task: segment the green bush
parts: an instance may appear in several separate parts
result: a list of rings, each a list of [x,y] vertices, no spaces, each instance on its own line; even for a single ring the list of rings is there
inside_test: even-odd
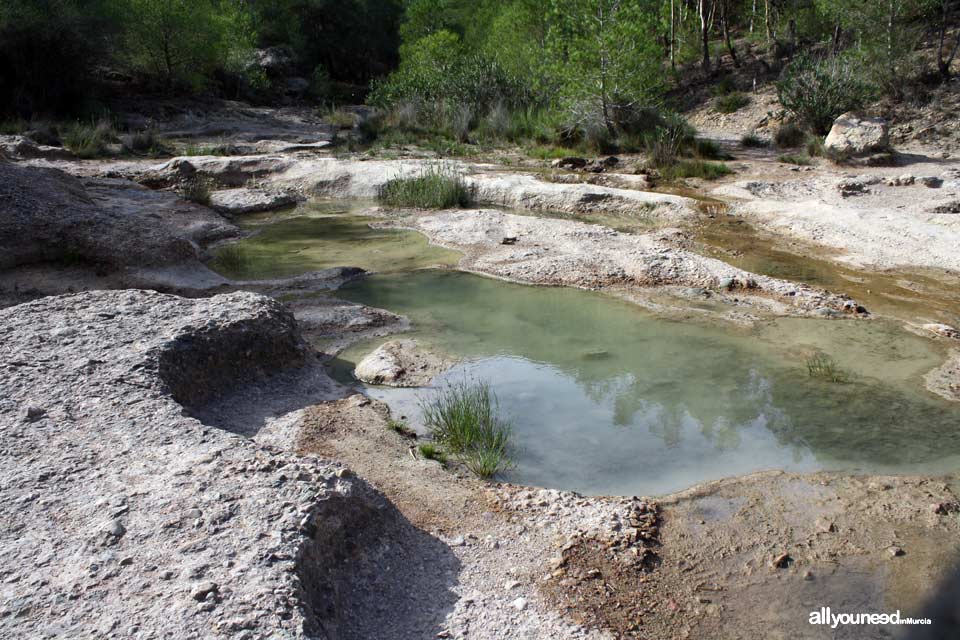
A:
[[[860,108],[875,96],[875,91],[866,80],[866,71],[851,57],[836,56],[823,59],[801,56],[785,68],[776,85],[779,100],[782,106],[802,123],[818,134],[828,133],[835,119],[843,113]]]
[[[753,132],[744,135],[739,142],[743,147],[752,148],[759,148],[766,147],[768,143]]]
[[[500,418],[496,396],[486,383],[469,384],[462,382],[446,388],[432,401],[422,403],[424,420],[435,441],[456,455],[470,471],[482,478],[489,478],[513,466],[510,451],[511,427]]]
[[[404,437],[415,439],[417,436],[415,432],[411,429],[408,426],[403,420],[396,420],[391,418],[387,422],[387,428],[392,431]]]
[[[773,139],[774,145],[779,148],[793,148],[798,147],[803,144],[807,137],[806,132],[799,126],[791,121],[782,125],[776,132]]]
[[[692,151],[694,156],[699,159],[720,160],[729,160],[733,157],[721,149],[720,144],[716,141],[699,138],[695,140]]]
[[[812,164],[812,162],[809,156],[793,154],[783,154],[778,157],[779,162],[801,166],[808,166]]]
[[[450,168],[442,165],[431,165],[421,171],[419,176],[404,178],[396,178],[385,183],[379,190],[378,198],[382,204],[395,207],[411,207],[427,209],[437,209],[463,207],[469,207],[473,200],[473,191],[466,183],[462,175]]]
[[[717,97],[714,102],[714,109],[720,113],[728,114],[733,113],[746,106],[751,102],[750,97],[742,93],[736,92]]]

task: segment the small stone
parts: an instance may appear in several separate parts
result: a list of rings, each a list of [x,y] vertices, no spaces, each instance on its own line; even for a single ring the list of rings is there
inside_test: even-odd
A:
[[[566,559],[561,556],[555,556],[548,561],[548,565],[551,570],[555,570],[563,567],[566,563]]]
[[[337,478],[349,478],[354,476],[353,472],[348,468],[344,467],[337,470],[335,474]]]
[[[826,519],[818,518],[815,522],[815,526],[818,532],[825,533],[831,533],[836,531],[836,525],[832,522]]]
[[[517,610],[522,611],[526,609],[528,604],[526,598],[520,597],[511,602],[511,606]]]
[[[129,566],[133,564],[134,560],[135,559],[131,556],[127,556],[123,558],[119,561],[120,566]]]
[[[891,557],[899,557],[905,555],[905,551],[900,547],[895,545],[888,548],[887,550]]]
[[[190,592],[191,597],[195,600],[202,602],[206,601],[209,596],[218,592],[219,587],[215,582],[209,581],[204,581],[195,585]]]
[[[804,572],[803,576],[804,580],[809,581],[815,580],[814,579],[814,574],[809,570],[808,570]]]
[[[164,570],[160,572],[159,577],[162,580],[169,580],[173,578],[174,576],[174,572],[170,570]]]
[[[929,188],[938,188],[942,186],[943,180],[937,177],[928,176],[926,177],[920,177],[918,180],[919,183]]]
[[[775,557],[771,562],[771,567],[781,569],[786,568],[794,561],[788,554],[784,553]]]
[[[121,521],[117,520],[113,520],[107,527],[106,532],[111,536],[118,538],[122,537],[125,534],[126,530],[124,526]]]
[[[40,407],[34,406],[30,406],[26,409],[25,416],[25,420],[28,422],[35,422],[39,420],[46,415],[46,410]]]
[[[516,588],[520,586],[521,584],[520,582],[515,580],[510,580],[512,581],[508,581],[505,585],[505,589],[508,591]]]
[[[456,536],[449,541],[449,545],[454,547],[465,546],[465,540],[463,536]]]

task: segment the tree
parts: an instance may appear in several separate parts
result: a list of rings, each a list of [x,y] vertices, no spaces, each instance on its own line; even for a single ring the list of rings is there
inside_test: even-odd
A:
[[[947,81],[950,77],[950,67],[960,47],[960,29],[955,35],[952,43],[946,44],[946,33],[948,21],[950,13],[950,0],[942,0],[938,42],[937,59],[938,70],[942,78]],[[944,46],[949,46],[949,53],[945,58],[944,53]]]
[[[650,104],[658,99],[662,80],[661,52],[651,33],[655,33],[658,8],[652,0],[550,0],[550,27],[547,40],[555,75],[559,80],[566,109],[578,127],[587,127],[598,124],[613,136],[622,115],[633,109]]]
[[[238,0],[127,0],[129,13],[125,22],[126,35],[124,49],[133,68],[157,78],[165,89],[170,90],[177,86],[199,88],[206,83],[217,68],[242,68],[245,54],[251,51],[255,41],[250,15]]]

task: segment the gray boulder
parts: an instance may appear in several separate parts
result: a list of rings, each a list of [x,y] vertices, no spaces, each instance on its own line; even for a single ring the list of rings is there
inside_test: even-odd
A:
[[[829,153],[844,157],[853,157],[890,151],[889,130],[887,122],[881,118],[874,118],[864,117],[851,112],[844,114],[837,118],[823,144]]]

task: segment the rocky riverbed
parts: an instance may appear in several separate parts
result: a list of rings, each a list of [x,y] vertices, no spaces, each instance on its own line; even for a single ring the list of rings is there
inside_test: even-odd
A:
[[[0,504],[4,527],[0,542],[0,635],[5,637],[476,638],[757,637],[830,637],[807,625],[807,612],[835,601],[853,610],[918,612],[951,562],[960,522],[953,478],[764,474],[714,483],[671,496],[588,498],[571,493],[481,482],[419,455],[413,440],[388,428],[389,409],[330,379],[324,362],[352,341],[400,332],[409,325],[401,316],[323,295],[364,272],[346,267],[268,281],[234,281],[208,269],[212,248],[244,233],[227,217],[292,204],[313,196],[371,198],[388,179],[421,173],[432,161],[340,158],[325,155],[331,132],[310,118],[242,110],[223,122],[177,121],[168,130],[192,141],[228,135],[242,156],[80,161],[58,151],[7,140],[0,172],[0,453],[5,459]],[[647,180],[609,170],[601,181],[568,171],[520,172],[482,163],[456,162],[484,208],[470,211],[402,212],[371,210],[371,223],[416,229],[435,243],[464,253],[460,269],[531,284],[602,288],[659,311],[711,303],[715,316],[750,323],[786,315],[868,319],[856,300],[815,286],[757,274],[699,254],[688,227],[704,210],[690,197],[645,191]],[[831,258],[859,265],[957,269],[952,203],[956,167],[947,162],[915,161],[909,180],[891,168],[835,176],[826,169],[797,173],[762,158],[745,161],[741,175],[715,189],[737,217],[840,252]],[[370,371],[420,385],[449,363],[444,356],[397,348],[380,357]],[[647,230],[630,234],[568,218],[583,213],[641,217]],[[946,399],[957,400],[956,353],[927,382]],[[184,201],[175,189],[198,177],[212,182],[211,207]],[[537,215],[542,209],[566,215],[564,220]],[[935,339],[953,341],[950,325]]]

